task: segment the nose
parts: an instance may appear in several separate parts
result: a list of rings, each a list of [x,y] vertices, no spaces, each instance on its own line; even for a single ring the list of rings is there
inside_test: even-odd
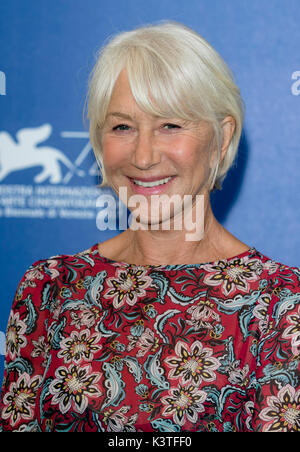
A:
[[[138,134],[135,142],[135,146],[132,155],[132,164],[139,169],[143,170],[148,169],[160,162],[160,154],[155,143],[153,134],[151,130],[140,130]]]

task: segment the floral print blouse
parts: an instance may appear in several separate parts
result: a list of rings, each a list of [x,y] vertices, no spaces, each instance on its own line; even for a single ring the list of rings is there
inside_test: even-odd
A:
[[[19,284],[8,323],[7,332],[5,373],[0,401],[0,431],[159,432],[300,432],[299,354],[300,338],[300,270],[274,261],[252,248],[232,258],[208,263],[188,265],[154,265],[140,266],[111,260],[100,255],[97,244],[86,251],[75,255],[64,255],[38,261],[29,268]]]

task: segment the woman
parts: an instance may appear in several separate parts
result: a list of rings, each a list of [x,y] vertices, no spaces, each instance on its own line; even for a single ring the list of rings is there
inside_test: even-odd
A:
[[[212,189],[219,189],[235,157],[242,128],[242,105],[239,92],[225,63],[206,41],[193,31],[177,23],[164,23],[120,34],[110,41],[100,53],[90,80],[88,106],[91,142],[103,174],[102,185],[110,185],[117,194],[126,193],[128,202],[138,196],[140,208],[131,212],[135,225],[117,236],[73,256],[58,256],[35,262],[25,274],[18,287],[8,324],[6,365],[1,400],[2,431],[153,431],[157,432],[244,431],[299,431],[299,377],[297,364],[299,355],[299,269],[275,262],[235,237],[218,223],[212,212],[209,196]],[[197,226],[198,221],[204,226],[188,239],[191,224]],[[182,209],[185,196],[188,196],[187,211]],[[164,208],[175,194],[177,201]],[[180,221],[190,215],[194,222]],[[163,198],[163,204],[154,203]]]

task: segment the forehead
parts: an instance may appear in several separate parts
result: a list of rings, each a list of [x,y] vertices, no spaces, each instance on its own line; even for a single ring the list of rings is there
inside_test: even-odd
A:
[[[154,115],[152,111],[147,111],[139,106],[132,92],[127,72],[124,68],[119,75],[115,83],[110,100],[107,111],[106,117],[117,117],[127,119],[131,119],[136,116],[147,116],[158,117],[158,115]],[[153,101],[151,94],[149,93],[147,97]]]
[[[117,78],[115,84],[114,88],[118,89],[125,88],[130,88],[130,84],[127,70],[126,69],[122,69]]]
[[[123,69],[119,75],[115,83],[112,93],[110,101],[110,104],[114,104],[121,103],[125,100],[130,101],[128,100],[134,101],[134,98],[132,93],[127,71]]]
[[[190,110],[190,96],[187,103],[184,94],[181,99],[175,87],[171,87],[171,80],[166,86],[159,76],[156,80],[149,80],[148,75],[142,72],[134,73],[130,69],[123,68],[119,74],[112,90],[110,99],[104,117],[104,122],[112,112],[119,112],[125,115],[129,115],[133,118],[137,116],[142,119],[175,118],[190,122],[198,122],[206,119],[205,115],[201,114],[201,109],[198,104],[194,112]]]

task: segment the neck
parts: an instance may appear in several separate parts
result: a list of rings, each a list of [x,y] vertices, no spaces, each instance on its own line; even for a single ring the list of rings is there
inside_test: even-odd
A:
[[[212,211],[210,202],[209,195],[204,195],[203,211],[204,215],[203,222],[203,229],[201,229],[201,238],[193,240],[185,240],[190,231],[184,227],[180,230],[155,230],[151,229],[143,230],[135,230],[129,229],[122,233],[124,246],[121,252],[121,260],[131,263],[142,265],[153,264],[167,264],[198,263],[211,261],[231,256],[230,252],[229,240],[235,239],[229,232],[224,229],[216,219]],[[195,211],[195,205],[191,208]]]

